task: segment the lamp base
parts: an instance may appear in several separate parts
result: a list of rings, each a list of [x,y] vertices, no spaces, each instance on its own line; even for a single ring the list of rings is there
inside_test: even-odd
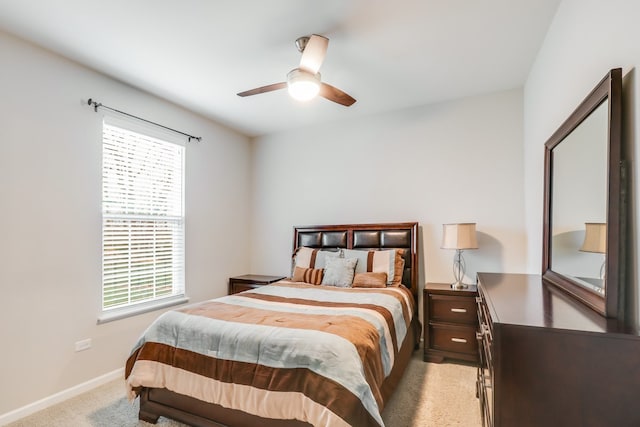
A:
[[[454,281],[451,285],[451,289],[457,290],[465,289],[469,286],[463,283],[465,268],[465,262],[462,254],[463,250],[457,249],[453,264]]]
[[[451,288],[455,290],[465,289],[468,288],[468,285],[461,282],[455,282],[450,285]]]

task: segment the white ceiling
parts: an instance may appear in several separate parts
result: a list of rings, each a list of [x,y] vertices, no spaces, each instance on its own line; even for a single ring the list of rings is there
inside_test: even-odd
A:
[[[522,86],[557,8],[560,0],[408,0],[394,1],[372,0],[240,0],[1,0],[0,5],[0,28],[134,86],[167,99],[251,136],[270,133],[290,128],[350,118]],[[296,38],[314,33],[330,38],[327,55],[320,71],[324,81],[345,91],[357,99],[357,103],[348,108],[320,98],[304,104],[291,100],[284,90],[243,98],[236,96],[237,92],[285,80],[286,73],[297,66],[300,55],[294,44]]]

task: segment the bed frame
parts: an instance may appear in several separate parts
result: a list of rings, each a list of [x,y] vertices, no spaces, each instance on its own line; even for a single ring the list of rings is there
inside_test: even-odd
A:
[[[303,246],[334,250],[341,248],[369,250],[392,249],[404,249],[405,264],[402,283],[413,292],[415,303],[415,313],[412,324],[413,340],[409,333],[402,346],[390,375],[384,382],[382,388],[383,400],[386,402],[399,382],[414,349],[418,347],[421,329],[417,314],[418,298],[418,222],[413,222],[395,223],[335,225],[298,226],[294,227],[293,249]],[[205,402],[164,389],[152,388],[142,388],[140,392],[140,404],[139,419],[155,424],[161,415],[197,427],[251,426],[272,427],[292,427],[311,426],[302,421],[267,419],[240,411]]]

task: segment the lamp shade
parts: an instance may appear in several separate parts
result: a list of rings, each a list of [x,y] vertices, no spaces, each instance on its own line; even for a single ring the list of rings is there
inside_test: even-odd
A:
[[[606,223],[585,223],[585,235],[583,243],[579,250],[583,252],[602,253],[606,253],[606,248],[607,232]]]
[[[441,247],[443,249],[477,249],[478,247],[476,235],[476,223],[455,223],[453,224],[443,224],[443,235]]]

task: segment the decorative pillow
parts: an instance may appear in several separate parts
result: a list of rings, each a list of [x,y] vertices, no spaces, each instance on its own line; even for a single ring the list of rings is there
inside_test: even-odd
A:
[[[299,247],[294,255],[294,265],[295,267],[320,269],[325,267],[326,259],[328,257],[335,257],[339,255],[339,252],[326,251],[305,247]]]
[[[404,257],[405,249],[397,249],[395,258],[394,263],[394,277],[393,281],[388,286],[400,286],[402,283],[405,262]]]
[[[308,247],[301,247],[295,252],[292,268],[298,267],[303,268],[321,269],[325,267],[328,258],[343,256],[349,258],[356,258],[358,261],[356,265],[355,273],[374,272],[383,272],[387,274],[387,286],[400,286],[404,270],[404,249],[374,250],[362,250],[342,249],[336,252],[316,249]]]
[[[303,282],[310,283],[315,285],[319,285],[322,283],[323,275],[323,269],[317,269],[307,268],[295,267],[293,276],[292,277],[292,281],[297,282]]]
[[[353,250],[345,249],[343,254],[347,257],[353,257],[359,259],[356,269],[356,273],[373,272],[384,272],[387,276],[387,285],[399,284],[402,279],[402,267],[399,268],[400,274],[398,278],[396,274],[398,267],[397,262],[404,261],[402,257],[404,250],[400,249],[380,250]]]
[[[351,287],[354,277],[356,265],[359,262],[357,258],[327,257],[322,285],[330,285],[340,287]]]
[[[353,282],[353,287],[378,288],[382,288],[386,287],[387,279],[387,274],[383,272],[366,272],[362,273],[356,273]]]
[[[343,253],[344,257],[351,258],[357,258],[358,260],[355,273],[362,273],[367,272],[367,264],[369,253],[374,251],[363,250],[345,249],[344,248]]]

